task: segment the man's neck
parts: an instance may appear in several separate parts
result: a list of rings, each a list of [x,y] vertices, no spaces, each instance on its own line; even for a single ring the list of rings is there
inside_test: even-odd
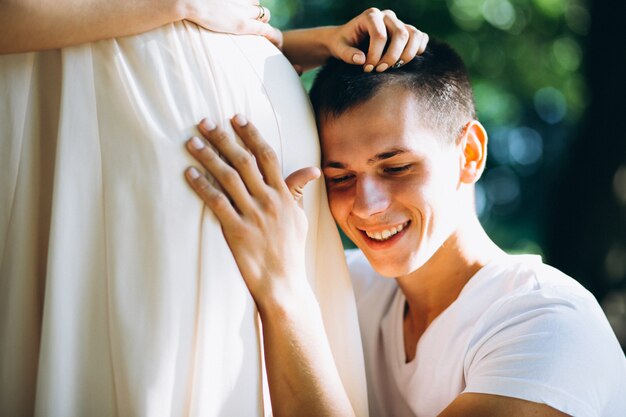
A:
[[[417,270],[405,276],[396,278],[398,283],[406,298],[408,308],[405,317],[405,346],[407,350],[407,360],[411,360],[414,355],[414,346],[431,322],[455,301],[465,285],[479,270],[494,259],[506,254],[489,238],[476,217],[474,216],[465,222],[452,234],[430,260]]]

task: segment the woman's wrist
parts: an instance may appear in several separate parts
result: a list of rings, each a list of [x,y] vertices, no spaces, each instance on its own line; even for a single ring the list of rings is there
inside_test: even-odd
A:
[[[284,39],[283,52],[292,64],[296,64],[301,66],[305,69],[309,69],[323,64],[332,54],[332,48],[337,36],[337,26],[325,26],[314,28],[292,30],[284,32]]]
[[[324,26],[311,29],[310,35],[308,41],[308,45],[305,45],[310,51],[318,56],[323,57],[326,61],[331,55],[331,51],[332,43],[335,39],[337,30],[337,26]]]

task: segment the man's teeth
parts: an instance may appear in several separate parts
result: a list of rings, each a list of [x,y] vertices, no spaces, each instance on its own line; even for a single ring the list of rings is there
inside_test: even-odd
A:
[[[402,231],[405,226],[409,223],[402,224],[379,232],[372,232],[366,231],[367,236],[371,238],[379,241],[383,241],[388,239],[392,236]]]

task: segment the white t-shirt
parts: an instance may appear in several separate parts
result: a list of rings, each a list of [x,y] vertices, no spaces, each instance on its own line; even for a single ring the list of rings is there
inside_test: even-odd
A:
[[[370,411],[371,416],[436,416],[460,394],[466,392],[484,393],[513,397],[545,404],[576,417],[626,417],[626,359],[606,318],[594,297],[576,281],[542,262],[539,256],[506,256],[485,266],[465,286],[456,300],[432,322],[418,342],[416,356],[411,362],[405,363],[402,326],[405,298],[394,279],[385,278],[375,273],[362,253],[356,249],[346,252],[355,290],[366,365]]]

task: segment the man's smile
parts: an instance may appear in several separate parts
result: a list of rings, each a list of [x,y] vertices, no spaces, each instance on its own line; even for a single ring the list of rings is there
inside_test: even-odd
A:
[[[405,222],[389,226],[375,227],[361,228],[357,227],[365,242],[371,247],[375,249],[382,249],[388,247],[403,236],[411,223],[411,220]]]

